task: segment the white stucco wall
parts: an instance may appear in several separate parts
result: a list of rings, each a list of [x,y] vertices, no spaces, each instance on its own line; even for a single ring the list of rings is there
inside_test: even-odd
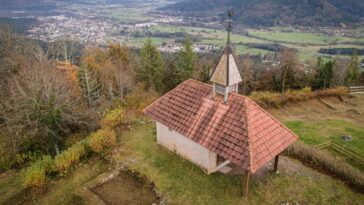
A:
[[[172,130],[160,123],[156,122],[157,132],[157,143],[178,154],[204,169],[207,173],[211,173],[215,169],[216,165],[217,155],[213,152],[210,151],[197,143],[178,133]]]

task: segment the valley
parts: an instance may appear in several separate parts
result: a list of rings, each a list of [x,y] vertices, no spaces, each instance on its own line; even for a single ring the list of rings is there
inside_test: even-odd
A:
[[[26,32],[30,38],[51,42],[65,37],[80,41],[88,45],[105,46],[109,43],[119,43],[134,47],[140,47],[143,42],[149,38],[164,52],[177,52],[185,35],[189,34],[194,44],[194,51],[203,53],[210,52],[215,52],[219,53],[226,40],[225,22],[218,22],[206,24],[198,19],[193,20],[189,17],[182,14],[178,15],[172,15],[159,9],[174,3],[169,1],[159,0],[153,0],[144,2],[137,1],[133,2],[126,1],[116,4],[90,4],[61,2],[57,4],[57,8],[43,14],[37,12],[16,10],[8,10],[0,12],[14,19],[33,19],[38,23],[31,25]],[[361,52],[364,48],[364,41],[363,26],[352,29],[323,27],[279,26],[260,28],[255,28],[248,26],[242,26],[236,21],[237,26],[231,38],[237,54],[263,55],[271,55],[283,48],[293,48],[297,50],[302,62],[320,57],[326,58],[349,57],[350,55],[319,53],[320,49],[356,49]],[[364,55],[360,55],[359,60],[364,59]]]

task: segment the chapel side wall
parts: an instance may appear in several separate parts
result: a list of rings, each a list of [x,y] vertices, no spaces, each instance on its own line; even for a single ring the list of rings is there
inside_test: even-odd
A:
[[[202,168],[209,173],[216,167],[216,154],[212,152],[195,142],[182,135],[179,133],[172,130],[160,123],[156,122],[157,132],[157,143],[176,153],[198,165]]]

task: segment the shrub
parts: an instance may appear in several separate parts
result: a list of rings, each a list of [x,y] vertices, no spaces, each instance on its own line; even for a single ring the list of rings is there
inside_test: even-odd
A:
[[[250,98],[259,104],[264,107],[278,107],[281,105],[282,99],[281,95],[278,93],[274,93],[267,91],[263,91],[265,92],[253,92],[250,96]]]
[[[340,87],[325,89],[323,90],[311,91],[311,88],[307,87],[300,90],[287,90],[284,94],[278,93],[274,93],[266,91],[262,92],[253,92],[249,97],[260,105],[264,107],[279,107],[287,103],[303,101],[311,99],[317,97],[342,96],[348,94],[348,89],[345,87]]]
[[[79,163],[80,158],[85,155],[86,151],[85,150],[85,143],[84,145],[83,141],[72,146],[55,157],[54,162],[54,166],[56,171],[57,171],[62,175],[66,175],[69,173],[70,169],[74,167],[75,165]]]
[[[13,153],[5,151],[0,149],[0,172],[5,171],[10,169],[19,167],[24,164],[30,161],[30,162],[34,162],[35,161],[41,156],[40,153],[36,152],[30,152],[30,151],[26,153]]]
[[[344,160],[340,158],[335,157],[325,152],[305,144],[301,143],[296,143],[288,148],[285,153],[289,156],[293,157],[312,167],[320,170],[344,181],[351,187],[356,190],[364,193],[364,176],[357,170],[350,165]]]
[[[89,146],[91,149],[93,151],[97,153],[102,153],[107,152],[109,148],[110,148],[116,144],[116,136],[114,131],[106,128],[107,129],[102,129],[92,134],[89,139]]]
[[[332,88],[326,89],[315,91],[317,97],[336,96],[342,96],[347,94],[348,92],[348,88],[344,87],[335,87],[337,88]]]
[[[123,124],[127,123],[128,121],[127,117],[125,115],[125,111],[124,109],[119,107],[111,111],[109,111],[101,121],[101,126],[103,127],[107,127],[112,129],[120,126]]]
[[[47,156],[44,156],[39,160],[35,162],[29,167],[26,170],[23,177],[23,185],[27,188],[31,188],[34,192],[39,192],[43,191],[46,187],[47,179],[47,174],[49,174],[52,170],[52,163],[53,163],[52,159],[49,155],[45,155]]]
[[[138,84],[137,84],[130,94],[127,95],[124,100],[124,106],[130,109],[138,111],[142,111],[142,110],[153,102],[154,102],[158,95],[155,91],[151,90],[145,90],[144,85],[140,83]]]

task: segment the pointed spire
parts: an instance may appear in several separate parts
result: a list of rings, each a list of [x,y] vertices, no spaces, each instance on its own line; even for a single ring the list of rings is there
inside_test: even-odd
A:
[[[229,16],[227,30],[228,34],[227,38],[227,42],[222,55],[219,62],[213,71],[212,75],[210,80],[213,82],[213,97],[217,93],[223,95],[226,103],[228,96],[229,92],[237,92],[238,88],[238,84],[242,81],[241,75],[240,74],[234,57],[230,39],[231,37],[232,25],[232,21],[231,19],[234,11],[230,10],[227,12],[228,18]]]
[[[228,18],[227,22],[228,21],[227,31],[228,31],[227,45],[230,45],[230,39],[232,28],[232,17],[234,13],[232,9],[227,11]]]

